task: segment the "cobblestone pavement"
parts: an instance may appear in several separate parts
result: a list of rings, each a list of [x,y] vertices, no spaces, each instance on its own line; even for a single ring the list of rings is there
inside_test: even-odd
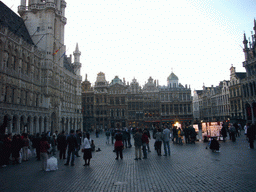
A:
[[[48,172],[40,171],[41,163],[33,157],[28,162],[24,162],[20,165],[10,165],[5,168],[0,168],[0,191],[85,191],[149,191],[247,191],[256,191],[256,150],[248,149],[248,144],[244,135],[238,137],[236,142],[227,141],[226,143],[220,142],[221,146],[221,153],[214,153],[206,148],[207,144],[202,142],[182,146],[171,144],[171,156],[157,156],[153,146],[155,140],[150,140],[151,153],[148,154],[148,159],[144,160],[135,161],[134,147],[130,148],[124,150],[124,156],[123,160],[115,160],[115,153],[113,153],[113,144],[105,145],[105,136],[101,135],[98,139],[92,135],[96,145],[96,149],[99,148],[103,151],[93,153],[90,167],[83,167],[84,162],[82,157],[76,158],[74,167],[70,166],[64,166],[65,161],[58,159],[59,167],[58,171]]]

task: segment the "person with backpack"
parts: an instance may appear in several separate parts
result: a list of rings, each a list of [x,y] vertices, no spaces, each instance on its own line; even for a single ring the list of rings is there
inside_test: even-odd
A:
[[[234,143],[236,140],[236,129],[234,125],[232,123],[230,126],[230,130],[229,130],[231,139]]]

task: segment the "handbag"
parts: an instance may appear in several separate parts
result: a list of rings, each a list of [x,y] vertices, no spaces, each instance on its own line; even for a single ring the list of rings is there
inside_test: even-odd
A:
[[[84,148],[83,147],[81,151],[84,152]]]

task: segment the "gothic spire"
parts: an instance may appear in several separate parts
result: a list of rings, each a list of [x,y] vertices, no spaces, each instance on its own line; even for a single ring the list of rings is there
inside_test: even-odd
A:
[[[248,48],[247,45],[248,43],[245,32],[244,34],[244,42],[243,40],[244,48],[247,49]]]
[[[79,53],[78,43],[76,43],[76,46],[75,53]]]

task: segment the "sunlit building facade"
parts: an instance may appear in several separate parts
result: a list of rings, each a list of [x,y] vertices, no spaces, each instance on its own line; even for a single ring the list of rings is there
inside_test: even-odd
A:
[[[84,126],[85,130],[98,128],[103,129],[107,128],[126,127],[140,127],[145,126],[149,128],[160,127],[166,124],[170,126],[177,122],[183,126],[188,125],[192,122],[193,118],[192,109],[192,103],[191,90],[186,85],[185,87],[179,83],[178,77],[173,72],[167,79],[167,86],[162,86],[158,85],[158,81],[150,77],[142,88],[134,77],[131,83],[125,81],[125,79],[121,80],[117,75],[110,83],[106,81],[104,73],[99,72],[94,86],[91,86],[87,80],[82,83],[82,99]]]

